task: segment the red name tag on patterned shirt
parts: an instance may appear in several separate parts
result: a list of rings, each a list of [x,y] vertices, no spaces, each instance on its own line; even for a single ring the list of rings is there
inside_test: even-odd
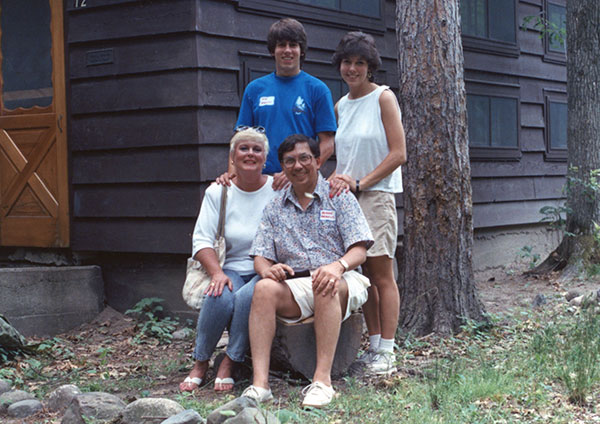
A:
[[[335,221],[335,211],[333,210],[321,210],[320,215],[320,220],[333,221]]]

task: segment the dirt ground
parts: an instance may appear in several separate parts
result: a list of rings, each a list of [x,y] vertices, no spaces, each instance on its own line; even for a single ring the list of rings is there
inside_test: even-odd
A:
[[[512,268],[508,269],[497,269],[475,273],[475,277],[480,298],[484,304],[486,311],[491,314],[502,314],[518,308],[531,307],[536,296],[541,295],[549,302],[564,301],[565,295],[570,291],[575,291],[583,295],[600,288],[600,281],[599,277],[591,278],[585,278],[567,283],[562,283],[557,273],[539,277],[524,275],[523,268]]]
[[[128,403],[142,396],[163,397],[174,399],[179,395],[178,384],[184,379],[191,364],[190,354],[193,348],[193,336],[183,340],[178,340],[166,345],[133,343],[132,339],[136,332],[135,321],[129,317],[108,308],[93,321],[59,337],[63,341],[53,349],[68,349],[74,354],[68,359],[54,353],[56,360],[42,370],[46,380],[37,382],[26,381],[29,391],[44,385],[48,391],[64,383],[70,373],[79,372],[81,385],[90,384],[99,379],[112,380],[139,379],[128,388],[115,383],[116,393]],[[547,303],[563,301],[567,291],[575,290],[582,294],[600,288],[599,279],[574,282],[567,285],[561,284],[556,275],[541,277],[524,276],[521,269],[496,270],[475,273],[480,297],[488,313],[499,315],[517,308],[532,308],[532,302],[537,295],[543,295]],[[25,420],[15,420],[1,421],[8,423],[60,423],[60,416],[43,411]],[[219,396],[222,401],[227,400],[221,395],[217,395],[212,389],[214,375],[211,366],[206,385],[195,393],[196,397],[213,400]],[[238,381],[234,393],[225,397],[239,395],[248,382],[243,380],[250,376],[248,367],[237,376]],[[273,390],[283,393],[293,381],[287,378],[273,378]],[[344,381],[335,381],[336,386],[343,389]],[[97,390],[107,391],[105,385],[101,385]]]

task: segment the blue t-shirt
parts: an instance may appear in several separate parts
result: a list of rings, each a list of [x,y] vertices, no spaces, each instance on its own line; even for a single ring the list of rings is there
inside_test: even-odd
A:
[[[282,171],[277,156],[277,149],[285,138],[289,135],[299,133],[316,139],[319,132],[336,131],[336,123],[331,93],[326,85],[318,79],[302,71],[298,75],[291,77],[280,77],[273,73],[252,81],[245,89],[240,109],[237,125],[263,126],[266,130],[270,148],[264,172],[270,174]]]

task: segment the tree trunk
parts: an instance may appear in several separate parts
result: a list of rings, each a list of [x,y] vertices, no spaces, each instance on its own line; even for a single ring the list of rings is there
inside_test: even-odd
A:
[[[459,0],[397,0],[397,17],[398,61],[400,80],[400,101],[407,141],[408,161],[403,169],[404,187],[404,257],[400,285],[401,300],[400,315],[400,327],[404,331],[418,336],[433,332],[445,334],[458,331],[466,319],[485,321],[483,307],[476,294],[472,268],[473,225],[465,91],[463,76],[463,53],[460,35]]]
[[[592,173],[600,168],[600,31],[600,2],[596,0],[568,0],[567,5],[567,75],[568,115],[567,133],[568,145],[567,206],[566,234],[558,247],[533,273],[541,273],[566,267],[563,273],[563,279],[569,279],[580,274],[591,264],[600,264],[598,244],[593,235],[599,233],[594,228],[594,222],[600,224],[600,189],[597,185],[600,175],[596,176]]]

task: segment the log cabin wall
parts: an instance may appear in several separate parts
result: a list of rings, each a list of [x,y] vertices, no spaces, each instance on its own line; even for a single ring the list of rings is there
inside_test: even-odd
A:
[[[206,122],[214,122],[214,101],[209,90],[204,90],[203,78],[208,71],[200,63],[197,1],[185,0],[170,1],[88,0],[82,5],[81,1],[68,4],[68,35],[71,131],[70,136],[73,208],[72,229],[72,249],[90,251],[157,253],[183,253],[188,251],[191,228],[198,209],[204,182],[214,178],[217,170],[206,162],[223,138]],[[236,113],[231,110],[231,121]]]
[[[466,36],[463,16],[463,40],[465,63],[465,82],[468,96],[493,96],[500,99],[517,98],[517,147],[512,153],[508,147],[504,151],[488,147],[482,147],[471,124],[469,132],[474,210],[474,227],[478,229],[518,225],[538,224],[542,216],[539,211],[542,206],[556,203],[562,199],[562,188],[566,171],[566,77],[565,54],[546,37],[540,38],[540,31],[533,29],[521,30],[525,17],[563,10],[566,4],[565,0],[515,0],[516,43],[503,50],[498,47],[501,43],[483,44],[475,37]],[[507,20],[506,11],[491,18]],[[478,115],[469,109],[469,120],[476,120]],[[480,2],[463,0],[463,4]],[[551,128],[556,130],[551,134]]]
[[[337,70],[330,65],[331,56],[341,37],[349,30],[361,29],[374,35],[384,63],[375,80],[398,91],[394,0],[370,1],[381,9],[380,17],[357,17],[287,0],[70,0],[67,4],[67,36],[72,204],[72,250],[106,253],[123,258],[122,252],[136,255],[140,263],[165,260],[167,254],[176,254],[172,264],[182,271],[173,277],[173,285],[181,284],[183,272],[182,259],[191,249],[191,234],[205,187],[227,167],[228,143],[246,83],[275,69],[267,50],[266,35],[271,22],[286,15],[300,19],[308,34],[308,54],[303,69],[327,82],[336,101],[345,92]],[[471,135],[471,155],[475,232],[539,223],[539,207],[560,201],[566,166],[566,150],[549,135],[549,128],[561,127],[550,120],[550,109],[565,102],[566,75],[564,55],[551,48],[548,39],[540,39],[538,30],[519,30],[523,18],[565,4],[564,0],[511,0],[487,4],[493,0],[461,0],[475,7],[483,5],[488,8],[486,26],[496,28],[492,22],[505,19],[504,14],[493,14],[492,5],[508,4],[514,20],[514,41],[497,43],[474,36],[464,36],[466,89],[472,105],[513,102],[517,109],[508,113],[513,130],[508,131],[508,146],[493,147],[495,137],[504,136],[490,111],[487,126],[478,125],[469,130],[480,135],[489,129],[487,142]],[[468,111],[472,122],[480,122],[482,110]],[[399,217],[402,223],[402,196],[398,195]],[[123,288],[131,275],[115,285]],[[331,161],[324,169],[328,172],[335,166]]]

